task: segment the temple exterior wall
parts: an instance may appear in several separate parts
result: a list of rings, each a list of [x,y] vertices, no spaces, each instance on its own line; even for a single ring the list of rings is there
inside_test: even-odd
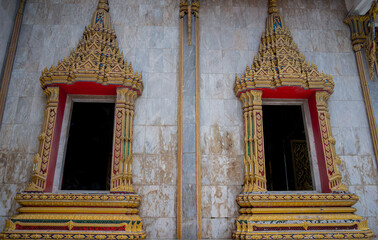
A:
[[[119,45],[127,60],[132,61],[134,70],[143,71],[144,92],[136,102],[133,150],[134,155],[133,170],[134,191],[142,198],[140,213],[148,238],[176,238],[177,144],[178,66],[179,0],[141,0],[137,1],[109,0],[112,24],[118,37]],[[221,1],[201,0],[199,17],[200,25],[201,127],[202,213],[202,238],[230,238],[238,212],[236,197],[242,190],[243,178],[243,125],[240,101],[234,96],[233,87],[235,74],[244,71],[246,64],[251,64],[257,51],[261,35],[264,28],[267,11],[267,0],[227,0]],[[96,7],[98,0],[27,0],[0,133],[0,229],[4,228],[5,219],[15,213],[17,206],[13,198],[16,192],[23,190],[30,179],[32,171],[32,159],[38,148],[38,136],[41,130],[45,97],[39,83],[41,70],[57,64],[58,60],[68,56],[71,50],[76,46]],[[368,219],[369,228],[378,235],[378,172],[355,59],[350,39],[350,30],[343,20],[348,12],[343,1],[323,0],[318,1],[282,0],[278,1],[285,24],[290,28],[294,41],[308,61],[317,65],[318,69],[331,74],[335,82],[335,91],[329,100],[332,130],[336,141],[336,150],[342,161],[341,168],[344,182],[350,190],[359,196],[360,200],[356,206],[358,214]],[[16,9],[12,1],[1,0],[0,9]],[[0,42],[0,67],[4,42],[2,32]],[[6,22],[9,17],[0,13],[1,22]],[[184,104],[195,103],[184,99]]]

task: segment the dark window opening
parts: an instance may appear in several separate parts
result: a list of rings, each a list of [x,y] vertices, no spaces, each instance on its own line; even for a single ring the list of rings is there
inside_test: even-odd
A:
[[[113,131],[114,117],[114,103],[90,103],[74,102],[72,112],[66,153],[64,167],[61,190],[110,190],[110,175],[112,152]]]
[[[305,190],[313,190],[313,186],[310,163],[303,118],[301,106],[287,106],[263,105],[263,117],[264,139],[266,166],[267,188],[270,191]]]

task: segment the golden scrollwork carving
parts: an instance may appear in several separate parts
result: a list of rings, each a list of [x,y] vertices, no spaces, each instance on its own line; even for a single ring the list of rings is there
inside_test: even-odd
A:
[[[365,49],[365,54],[368,58],[368,67],[370,78],[372,81],[376,73],[375,72],[377,69],[377,52],[376,44],[378,39],[375,35],[375,25],[374,21],[375,17],[378,12],[378,5],[375,0],[369,11],[366,15],[362,16],[349,16],[343,21],[350,26],[353,49],[355,53],[361,86],[365,105],[370,128],[371,135],[373,143],[374,150],[377,161],[378,161],[378,132],[373,108],[365,70],[362,49]]]
[[[28,239],[38,235],[37,239],[44,238],[48,238],[54,235],[57,239],[60,234],[66,239],[82,239],[81,235],[86,233],[85,239],[98,239],[92,237],[101,235],[111,239],[116,236],[116,239],[141,239],[145,238],[145,233],[142,228],[143,223],[141,219],[138,215],[138,207],[140,203],[140,197],[134,194],[110,193],[101,194],[69,193],[32,193],[24,192],[16,195],[15,199],[21,206],[18,210],[18,214],[7,220],[5,229],[2,233],[3,239]]]
[[[57,113],[59,94],[59,87],[48,87],[43,91],[47,97],[47,101],[46,106],[44,113],[44,118],[41,135],[38,137],[39,143],[38,153],[34,156],[33,161],[33,168],[32,181],[27,185],[26,191],[44,191],[46,184],[46,180],[49,162],[51,154],[51,150],[53,142],[53,136],[55,128]]]
[[[132,63],[124,59],[123,54],[119,49],[118,44],[117,37],[113,28],[111,27],[110,20],[109,8],[107,0],[101,0],[98,5],[97,10],[93,15],[90,26],[86,27],[82,37],[77,46],[70,54],[67,58],[59,61],[57,66],[52,66],[48,69],[43,70],[40,79],[42,89],[49,85],[58,84],[72,84],[78,81],[85,82],[96,82],[103,85],[114,84],[121,85],[136,90],[140,96],[143,90],[142,74],[133,71]]]
[[[285,27],[283,19],[279,13],[276,1],[269,1],[269,14],[266,21],[266,28],[262,35],[258,52],[251,66],[247,66],[245,72],[240,77],[236,76],[234,87],[234,91],[237,96],[240,96],[242,92],[258,88],[277,88],[283,86],[298,86],[307,89],[321,89],[333,93],[334,83],[331,76],[318,71],[317,67],[313,64],[309,64],[305,59],[294,42],[289,29]]]
[[[330,115],[328,111],[328,105],[327,101],[331,95],[327,92],[323,91],[317,91],[316,94],[316,99],[318,114],[321,136],[323,145],[323,149],[326,163],[327,170],[327,174],[329,179],[329,186],[332,191],[348,191],[347,187],[341,181],[342,177],[340,171],[338,170],[338,166],[341,162],[339,157],[337,156],[335,148],[335,144],[336,142],[332,135],[332,132],[330,124]]]
[[[188,15],[188,45],[191,45],[191,33],[192,23],[191,19],[192,15],[193,14],[195,18],[198,18],[199,16],[199,0],[181,0],[180,3],[180,10],[179,14],[180,18],[182,18],[186,15]]]
[[[134,112],[134,103],[137,96],[137,92],[127,88],[117,88],[117,94],[115,114],[114,139],[113,149],[114,148],[112,172],[111,187],[112,192],[118,191],[123,192],[133,192],[131,166],[133,160],[132,155],[133,126]]]
[[[366,39],[369,35],[369,26],[368,28],[369,17],[365,15],[366,16],[351,16],[347,17],[344,21],[344,23],[348,24],[351,30],[351,36],[352,44],[353,46],[358,45],[362,45],[365,43]]]
[[[16,225],[10,220],[6,220],[5,225],[5,229],[11,230],[15,230],[16,229]]]
[[[263,142],[262,109],[262,99],[261,101],[262,91],[256,90],[252,90],[241,94],[240,99],[243,105],[244,132],[245,152],[244,162],[245,166],[244,192],[259,191],[266,191],[265,159],[264,158]]]
[[[290,143],[291,146],[292,158],[294,174],[296,189],[310,190],[314,189],[313,188],[310,163],[308,155],[308,149],[307,144],[305,140],[291,140]]]
[[[22,14],[23,13],[26,0],[21,0],[19,6],[18,10],[18,14]]]
[[[374,81],[377,69],[377,52],[376,43],[377,39],[375,35],[376,30],[375,27],[375,17],[378,12],[378,5],[376,1],[374,1],[369,11],[365,15],[361,16],[349,16],[343,21],[350,26],[351,34],[351,38],[354,52],[364,49],[367,62],[367,66],[369,71],[370,79]]]
[[[236,220],[236,230],[233,234],[233,239],[340,239],[371,239],[373,235],[366,224],[366,220],[355,214],[356,209],[352,207],[358,200],[357,196],[349,193],[327,194],[318,193],[310,194],[280,194],[258,193],[248,193],[246,194],[241,194],[237,199],[238,204],[243,207],[239,210],[242,215]]]

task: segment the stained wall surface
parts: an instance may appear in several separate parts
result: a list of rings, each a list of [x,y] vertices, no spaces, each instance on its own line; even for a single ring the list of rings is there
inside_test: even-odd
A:
[[[16,0],[11,1],[7,0],[0,0],[0,20],[1,18],[0,27],[0,76],[1,78],[2,74],[4,68],[3,65],[5,64],[5,60],[10,39],[13,27],[13,23],[15,18],[16,12],[18,5],[18,1]]]
[[[142,198],[140,212],[148,238],[175,238],[176,226],[177,132],[178,32],[178,0],[109,0],[112,22],[119,40],[119,45],[127,60],[133,61],[134,70],[143,71],[144,92],[136,102],[133,151],[134,155],[133,177],[135,190]],[[256,53],[267,14],[267,0],[201,0],[200,13],[201,122],[202,192],[203,238],[230,238],[238,210],[235,198],[242,191],[243,175],[243,131],[241,105],[233,92],[234,75],[244,71],[246,64],[251,64]],[[97,0],[28,0],[26,6],[0,134],[0,228],[3,229],[5,218],[15,213],[17,205],[12,199],[16,192],[23,190],[31,175],[32,156],[37,152],[37,138],[41,129],[45,98],[39,86],[40,71],[67,56],[76,45],[96,8]],[[315,63],[319,69],[332,74],[336,85],[335,90],[329,101],[332,130],[337,141],[336,150],[342,161],[341,170],[345,182],[360,198],[357,213],[368,218],[369,227],[378,235],[377,170],[354,54],[351,45],[349,28],[342,22],[347,12],[343,1],[324,0],[314,1],[292,0],[278,0],[283,17],[302,53],[308,61]],[[194,112],[184,112],[184,119],[192,119]]]

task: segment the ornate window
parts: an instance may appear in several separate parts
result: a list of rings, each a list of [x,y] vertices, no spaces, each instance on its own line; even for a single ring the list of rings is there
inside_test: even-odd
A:
[[[368,228],[365,220],[352,213],[356,210],[352,207],[358,200],[358,196],[351,194],[341,180],[342,176],[338,169],[340,158],[336,155],[335,146],[335,140],[332,136],[327,100],[333,92],[334,84],[331,76],[318,71],[316,66],[307,62],[294,43],[290,31],[285,26],[275,0],[270,0],[265,31],[262,35],[258,53],[253,62],[240,77],[236,76],[234,88],[235,94],[241,100],[243,113],[245,153],[244,160],[245,169],[244,190],[237,198],[241,215],[236,221],[236,230],[233,234],[234,239],[288,239],[307,238],[311,239],[330,238],[368,238],[373,235]],[[264,144],[264,121],[263,103],[265,99],[299,99],[308,103],[316,152],[316,158],[321,187],[315,193],[291,192],[283,193],[267,192],[266,146]]]
[[[131,172],[134,109],[135,100],[141,95],[143,90],[142,75],[133,71],[132,65],[125,60],[119,50],[115,33],[110,24],[109,6],[107,0],[99,0],[98,7],[92,18],[90,26],[85,28],[83,36],[68,58],[59,61],[58,65],[44,70],[40,79],[41,85],[47,97],[42,133],[39,137],[39,149],[34,158],[32,181],[27,187],[25,191],[16,195],[15,199],[21,206],[20,213],[7,220],[4,235],[5,239],[56,238],[75,238],[88,239],[94,236],[99,239],[140,239],[145,237],[145,233],[142,229],[142,221],[138,214],[138,207],[140,203],[140,197],[133,192]],[[105,165],[111,160],[109,188],[111,192],[101,193],[76,193],[52,192],[54,179],[60,174],[55,172],[57,161],[58,152],[64,152],[64,147],[59,149],[59,143],[66,103],[67,98],[81,95],[114,99],[115,105],[109,108],[102,106],[105,112],[113,108],[114,114],[106,121],[114,122],[114,134],[110,136],[110,156],[103,156]],[[86,158],[91,156],[84,147],[91,140],[83,138],[86,143],[75,140],[73,144],[79,144],[74,153]],[[89,114],[91,107],[87,103],[79,106]],[[65,163],[75,170],[75,162]],[[102,107],[97,104],[95,112]],[[94,143],[88,149],[95,147]],[[73,112],[78,105],[74,106]]]

